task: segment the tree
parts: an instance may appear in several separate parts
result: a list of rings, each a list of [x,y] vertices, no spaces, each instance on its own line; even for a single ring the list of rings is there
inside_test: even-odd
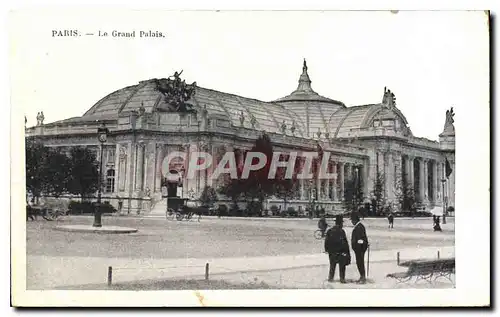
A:
[[[364,195],[363,194],[363,190],[361,185],[359,181],[355,178],[351,178],[346,181],[344,188],[344,198],[343,202],[345,209],[349,212],[353,212],[357,211],[359,206],[362,204]]]
[[[385,193],[385,181],[384,174],[378,172],[374,181],[374,185],[373,194],[372,205],[374,202],[374,206],[375,211],[375,215],[380,215],[383,213],[383,209],[385,205],[386,200]]]
[[[283,211],[287,210],[287,202],[293,198],[296,192],[298,182],[294,179],[278,179],[275,183],[275,187],[274,192],[277,198],[279,198],[283,200]]]
[[[71,166],[70,173],[70,178],[68,184],[68,191],[73,194],[80,195],[82,202],[86,196],[93,196],[98,188],[98,179],[99,175],[98,168],[99,164],[94,153],[87,148],[81,147],[73,147],[70,152],[70,162]]]
[[[43,183],[43,193],[47,195],[51,195],[57,198],[68,190],[68,184],[71,177],[71,163],[69,158],[57,148],[52,148],[48,150],[46,160],[44,164]]]
[[[214,188],[210,186],[205,186],[200,196],[200,200],[203,206],[210,206],[215,202],[217,201],[217,196],[216,192]]]
[[[231,199],[233,206],[233,208],[237,207],[237,203],[240,198],[242,194],[241,185],[241,181],[238,179],[226,179],[225,183],[217,189],[218,193],[227,197]]]
[[[246,199],[250,203],[254,206],[254,201],[258,202],[260,211],[263,209],[263,204],[266,198],[274,194],[275,188],[275,179],[269,179],[268,175],[273,154],[273,149],[270,138],[267,134],[263,133],[256,141],[250,152],[256,152],[261,153],[265,156],[266,164],[261,168],[255,171],[251,171],[247,179],[242,179],[239,183],[239,188],[240,192]],[[254,158],[252,164],[256,164],[258,159]],[[254,210],[255,212],[259,212],[259,210]]]
[[[406,180],[407,178],[405,173],[396,183],[396,197],[402,211],[412,213],[414,207],[416,203],[415,193],[412,186]]]
[[[30,139],[26,139],[25,156],[26,154],[26,186],[27,192],[31,194],[35,199],[38,199],[44,190],[47,180],[46,171],[46,164],[49,154],[49,149],[42,144],[34,140]]]

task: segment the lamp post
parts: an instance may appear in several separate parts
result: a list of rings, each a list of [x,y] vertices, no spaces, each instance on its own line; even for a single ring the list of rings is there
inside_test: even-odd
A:
[[[101,209],[101,194],[102,180],[103,158],[103,154],[104,144],[107,140],[107,135],[109,131],[103,123],[101,127],[99,127],[97,131],[100,144],[100,158],[99,165],[98,188],[98,195],[97,200],[96,209],[94,213],[94,220],[93,227],[102,227],[102,223],[101,218],[102,218]]]
[[[447,205],[447,200],[445,196],[445,187],[446,179],[442,178],[444,179],[441,179],[442,184],[442,188],[443,206],[443,224],[446,224],[446,208],[447,210],[446,203]]]

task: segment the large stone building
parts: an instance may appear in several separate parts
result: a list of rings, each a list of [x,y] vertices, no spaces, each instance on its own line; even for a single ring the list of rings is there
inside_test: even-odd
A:
[[[396,106],[394,94],[385,88],[381,101],[371,104],[348,107],[343,103],[317,94],[312,88],[305,60],[298,86],[290,95],[271,102],[266,102],[195,86],[193,95],[188,101],[196,111],[189,113],[175,111],[161,87],[161,79],[146,80],[111,93],[100,100],[82,116],[45,124],[41,117],[36,126],[26,129],[27,137],[36,138],[47,145],[60,147],[85,146],[93,148],[97,154],[101,147],[97,137],[97,129],[103,122],[110,131],[103,153],[104,198],[119,208],[122,213],[136,213],[163,212],[165,207],[166,185],[173,186],[163,178],[161,171],[163,158],[171,151],[202,149],[219,158],[227,151],[250,149],[264,130],[271,139],[275,150],[286,151],[315,151],[319,144],[324,152],[331,152],[329,170],[337,176],[331,180],[301,180],[294,198],[289,204],[303,207],[313,198],[328,211],[341,209],[345,180],[355,176],[362,184],[366,199],[370,198],[378,174],[384,178],[384,193],[388,202],[396,200],[398,183],[404,181],[413,186],[417,200],[427,206],[441,206],[445,200],[450,207],[455,205],[455,133],[453,123],[453,110],[447,111],[444,129],[437,142],[414,136],[403,113]],[[196,200],[205,186],[217,187],[222,182],[207,177],[207,172],[200,172],[195,179],[185,179],[182,164],[173,167],[180,175],[178,183],[173,183],[180,195]],[[452,172],[447,179],[445,175],[447,163]],[[268,203],[279,204],[272,197]]]

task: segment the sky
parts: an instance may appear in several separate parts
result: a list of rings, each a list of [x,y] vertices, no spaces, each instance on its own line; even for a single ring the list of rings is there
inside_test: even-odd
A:
[[[29,126],[36,124],[36,114],[43,110],[46,123],[84,114],[92,105],[111,92],[147,79],[167,77],[183,69],[182,77],[188,82],[196,81],[199,86],[270,102],[294,91],[302,68],[302,60],[306,58],[313,89],[321,95],[344,102],[348,106],[381,102],[385,85],[395,93],[398,107],[406,117],[414,135],[436,140],[443,129],[446,110],[454,106],[456,124],[465,124],[475,109],[488,107],[489,79],[488,17],[481,11],[400,11],[396,14],[388,11],[220,11],[100,11],[27,11],[12,13],[10,22],[11,109],[25,113]],[[88,36],[84,33],[110,32],[114,30],[125,32],[148,30],[163,32],[165,38],[121,38]],[[52,37],[52,30],[78,30],[82,37]]]

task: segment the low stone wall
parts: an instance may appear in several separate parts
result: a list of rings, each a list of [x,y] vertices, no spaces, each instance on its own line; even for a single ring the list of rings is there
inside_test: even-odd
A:
[[[137,197],[134,198],[110,196],[103,195],[101,198],[101,203],[110,203],[113,207],[117,209],[117,214],[121,214],[125,215],[130,214],[146,214],[150,212],[151,208],[151,198],[147,197],[143,198]],[[50,196],[44,196],[39,199],[40,204],[47,206],[50,208],[57,209],[68,210],[69,202],[74,201],[81,202],[80,196],[70,195],[64,195],[57,198]],[[93,202],[97,202],[97,197],[89,197],[84,199],[86,201]]]

